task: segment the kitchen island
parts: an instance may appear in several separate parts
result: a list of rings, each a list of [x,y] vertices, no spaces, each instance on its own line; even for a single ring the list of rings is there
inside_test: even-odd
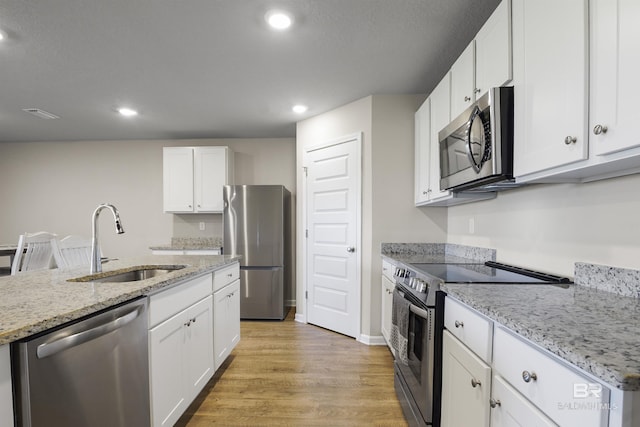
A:
[[[185,295],[193,295],[193,289],[198,291],[198,298],[209,297],[205,299],[212,308],[214,294],[230,289],[227,285],[233,282],[234,290],[238,285],[238,257],[231,256],[149,256],[120,260],[113,260],[103,265],[103,272],[93,278],[105,277],[117,272],[154,268],[178,268],[148,279],[126,282],[72,282],[68,280],[88,275],[88,268],[56,269],[25,273],[0,279],[0,425],[12,425],[12,389],[9,344],[142,296],[150,296],[150,317],[157,313],[170,315],[180,309],[180,303],[193,304],[184,299]],[[206,379],[213,375],[214,360],[213,331],[213,318],[210,309],[208,316],[210,325],[203,351],[207,356]],[[233,345],[239,340],[239,311],[238,307],[237,322],[238,335],[230,338],[234,340]],[[162,350],[150,345],[150,357]],[[225,344],[225,357],[232,347]],[[195,397],[194,391],[190,391],[189,399]],[[172,371],[162,368],[160,374]],[[172,355],[176,350],[167,349]],[[148,324],[154,325],[154,318]]]

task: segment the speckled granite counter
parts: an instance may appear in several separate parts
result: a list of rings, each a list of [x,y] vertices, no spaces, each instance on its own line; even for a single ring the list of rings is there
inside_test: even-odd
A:
[[[624,390],[640,390],[640,300],[596,289],[573,285],[566,289],[550,285],[489,285],[467,284],[445,284],[441,286],[445,292],[572,364],[592,374],[614,387]]]
[[[495,261],[496,257],[496,251],[492,249],[472,247],[452,244],[438,243],[382,243],[381,248],[381,253],[382,257],[394,262],[398,262],[407,264],[416,263],[482,263],[486,261]]]
[[[218,237],[204,238],[200,237],[196,238],[188,238],[172,237],[170,245],[159,245],[150,247],[151,250],[221,250],[223,245],[222,238]]]
[[[568,362],[599,378],[613,387],[627,391],[640,391],[640,271],[582,263],[576,263],[574,284],[567,289],[551,285],[461,284],[442,284],[440,289]],[[396,263],[430,263],[435,262],[456,263],[475,262],[479,260],[495,260],[495,251],[488,253],[464,246],[435,244],[382,244],[381,256]]]
[[[67,279],[88,275],[88,268],[65,269],[56,269],[23,273],[14,276],[0,277],[0,345],[9,343],[134,298],[152,293],[190,278],[210,272],[237,261],[239,257],[231,256],[150,256],[111,261],[103,265],[103,272],[124,269],[131,269],[135,266],[187,265],[186,267],[157,277],[135,282],[110,283],[88,282],[68,282]]]

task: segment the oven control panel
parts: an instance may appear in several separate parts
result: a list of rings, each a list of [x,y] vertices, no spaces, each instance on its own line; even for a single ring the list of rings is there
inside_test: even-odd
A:
[[[428,285],[426,281],[417,277],[416,278],[416,273],[408,269],[400,267],[397,267],[394,274],[396,280],[400,282],[404,285],[409,287],[421,293],[425,293],[427,291]]]

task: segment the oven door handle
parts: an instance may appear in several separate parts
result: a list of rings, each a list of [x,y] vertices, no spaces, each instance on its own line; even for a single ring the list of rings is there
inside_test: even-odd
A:
[[[412,304],[410,304],[409,308],[411,312],[428,321],[429,320],[429,316],[428,312]]]

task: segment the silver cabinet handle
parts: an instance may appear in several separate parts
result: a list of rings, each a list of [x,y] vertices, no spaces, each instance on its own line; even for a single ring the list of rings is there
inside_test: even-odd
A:
[[[491,398],[490,400],[490,404],[491,408],[495,408],[499,406],[501,406],[501,404],[500,400],[498,400]]]
[[[471,381],[471,386],[474,388],[478,387],[476,386],[481,386],[481,382],[476,380],[477,379],[472,378]]]
[[[465,96],[464,99],[465,102],[467,102],[471,101],[471,97],[467,96]]]
[[[593,133],[596,135],[605,134],[608,130],[608,128],[609,127],[598,124],[596,125],[595,125],[593,129]]]
[[[348,247],[347,250],[347,252],[352,253],[356,252],[355,251],[355,248],[353,247]]]
[[[535,372],[530,372],[525,370],[525,371],[522,372],[522,377],[524,381],[524,382],[528,383],[532,380],[535,381],[537,380],[537,376]]]
[[[564,141],[566,145],[570,145],[575,143],[577,142],[577,138],[573,136],[567,136]]]
[[[464,323],[461,321],[456,320],[454,324],[456,328],[460,328],[464,326]]]

